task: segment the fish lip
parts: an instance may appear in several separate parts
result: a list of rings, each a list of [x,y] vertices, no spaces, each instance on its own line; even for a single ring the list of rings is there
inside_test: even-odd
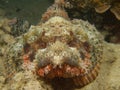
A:
[[[55,68],[51,65],[50,64],[45,66],[41,68],[39,68],[37,69],[37,73],[40,77],[53,78],[57,77],[70,78],[77,76],[83,75],[85,72],[82,68],[79,68],[75,66],[73,66],[66,64],[62,65],[61,67],[57,66]]]

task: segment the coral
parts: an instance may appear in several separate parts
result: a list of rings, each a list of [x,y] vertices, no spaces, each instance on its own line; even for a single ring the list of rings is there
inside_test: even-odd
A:
[[[120,3],[115,3],[111,9],[110,9],[113,14],[114,12],[114,14],[119,21],[120,19]]]
[[[5,52],[9,49],[6,48],[10,46],[9,45],[14,43],[16,41],[14,37],[21,35],[23,35],[21,34],[27,32],[23,30],[28,30],[25,28],[28,28],[28,26],[25,26],[28,25],[26,21],[26,24],[25,23],[24,21],[24,25],[22,22],[21,24],[21,21],[16,18],[10,19],[4,18],[0,20],[0,48],[1,46],[0,51],[0,57],[3,58],[4,56],[8,58],[10,57],[6,55],[5,56]],[[15,52],[16,53],[12,55],[11,53],[12,56],[11,57],[13,56],[13,58],[17,56],[18,55],[20,55]],[[13,63],[12,62],[11,60],[9,63],[10,64],[6,63],[5,62],[5,66]],[[4,74],[6,73],[2,73],[2,71],[0,74]],[[10,72],[9,69],[8,71]],[[9,65],[11,66],[13,65]],[[8,68],[10,68],[9,66]]]
[[[109,10],[115,15],[118,20],[120,20],[120,12],[119,14],[120,8],[120,4],[119,0],[64,0],[64,6],[67,8],[75,8],[81,11],[84,11],[85,12],[89,10],[94,8],[97,13],[103,13]],[[69,6],[68,4],[69,2]]]
[[[16,37],[23,34],[24,33],[28,31],[26,30],[28,30],[30,25],[29,25],[28,21],[20,19],[19,19],[15,17],[16,18],[10,19],[5,18],[0,20],[0,29],[6,33],[7,33],[15,37]]]
[[[0,89],[2,90],[2,89],[4,86],[5,78],[2,76],[0,76]]]
[[[28,31],[28,30],[30,26],[29,22],[25,20],[23,20],[19,18],[16,18],[12,19],[11,23],[8,24],[10,25],[12,30],[11,33],[14,37],[20,36],[21,35]]]
[[[108,11],[111,6],[111,4],[112,0],[103,0],[105,1],[99,0],[93,0],[93,2],[95,5],[95,7],[94,7],[96,11],[96,12],[101,13],[103,13],[107,11],[107,9]]]
[[[11,31],[11,27],[9,26],[9,22],[10,22],[12,21],[6,18],[2,19],[0,21],[0,29],[5,32],[10,33]]]
[[[120,9],[119,11],[120,1],[118,0],[65,0],[65,6],[67,11],[70,18],[79,18],[84,20],[88,20],[91,24],[94,24],[97,29],[101,32],[106,32],[108,33],[105,37],[104,39],[108,42],[113,43],[120,43],[120,41],[118,40],[120,40],[119,36],[118,32],[119,33],[120,20],[119,19],[120,14],[119,13]],[[68,4],[69,2],[68,8],[66,4]]]

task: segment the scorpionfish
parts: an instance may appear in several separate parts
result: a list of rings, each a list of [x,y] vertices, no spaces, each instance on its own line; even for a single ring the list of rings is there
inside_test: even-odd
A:
[[[93,81],[97,77],[99,69],[99,65],[102,58],[102,50],[103,52],[102,45],[102,38],[100,34],[93,25],[92,26],[89,22],[79,19],[75,19],[71,20],[68,16],[66,11],[64,10],[63,6],[61,6],[56,3],[55,3],[47,9],[47,10],[43,15],[41,21],[36,25],[31,25],[31,26],[27,32],[16,38],[16,41],[11,45],[9,47],[6,52],[5,59],[5,64],[8,75],[23,70],[29,70],[33,72],[35,74],[42,78],[45,78],[52,79],[56,77],[63,78],[71,78],[75,84],[75,85],[80,86],[84,86]]]

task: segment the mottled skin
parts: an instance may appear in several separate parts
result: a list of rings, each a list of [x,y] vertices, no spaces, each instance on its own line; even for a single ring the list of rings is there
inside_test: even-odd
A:
[[[52,79],[56,77],[68,78],[72,78],[76,85],[81,86],[83,86],[89,83],[95,79],[98,73],[99,65],[102,55],[102,39],[100,35],[94,26],[85,21],[76,19],[72,20],[69,20],[64,10],[61,11],[63,12],[54,12],[53,16],[48,14],[47,21],[44,16],[46,13],[43,16],[41,23],[35,26],[31,26],[28,32],[21,36],[17,38],[16,42],[12,45],[10,47],[7,51],[7,55],[5,55],[6,61],[5,60],[7,73],[11,73],[11,71],[14,73],[13,71],[17,72],[21,70],[29,70],[36,74],[42,78],[50,78]],[[55,7],[54,9],[50,7],[47,12],[51,9],[51,11],[53,10],[54,11],[59,9],[57,9],[59,5],[54,5],[57,6],[55,10]],[[7,66],[10,65],[10,67]]]

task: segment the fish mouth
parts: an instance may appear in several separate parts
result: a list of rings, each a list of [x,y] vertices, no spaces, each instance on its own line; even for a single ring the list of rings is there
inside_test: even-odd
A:
[[[48,65],[47,65],[41,68],[37,69],[37,74],[41,77],[51,78],[51,79],[56,77],[69,78],[70,78],[81,75],[81,76],[85,74],[85,70],[84,69],[73,66],[66,64],[65,64],[60,67],[55,67],[55,68],[50,64]]]
[[[52,79],[52,80],[56,78],[62,79],[61,78],[72,80],[71,82],[73,81],[75,86],[82,87],[88,84],[94,80],[95,80],[98,75],[99,69],[100,69],[100,65],[99,64],[101,63],[97,63],[94,68],[93,68],[89,71],[91,72],[85,73],[85,70],[74,66],[72,66],[65,64],[60,68],[59,67],[53,68],[52,64],[51,66],[50,64],[42,68],[39,68],[37,72],[38,75],[45,78],[46,79]]]

